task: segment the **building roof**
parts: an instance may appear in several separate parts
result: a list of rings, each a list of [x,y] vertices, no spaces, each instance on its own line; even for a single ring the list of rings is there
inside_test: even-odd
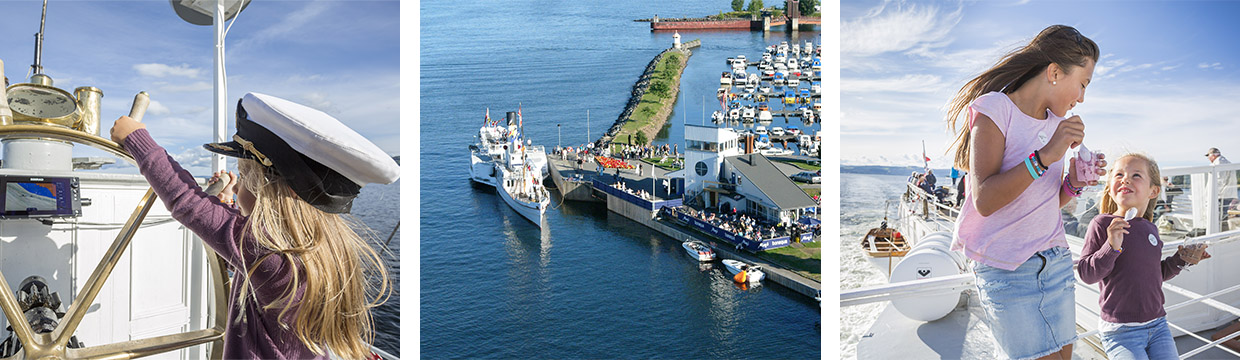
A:
[[[736,171],[742,174],[765,195],[781,209],[794,209],[819,206],[811,198],[786,176],[764,155],[757,153],[727,157],[724,160]]]

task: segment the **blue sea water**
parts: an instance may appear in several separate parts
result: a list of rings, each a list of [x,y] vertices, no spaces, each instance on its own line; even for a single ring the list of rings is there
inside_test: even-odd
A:
[[[488,107],[494,119],[521,106],[525,130],[536,145],[579,145],[598,138],[622,111],[634,82],[653,57],[672,44],[672,33],[650,33],[648,23],[632,21],[637,18],[699,16],[727,10],[729,2],[517,2],[487,1],[479,2],[422,2],[420,10],[421,103],[421,266],[421,356],[437,358],[820,358],[819,305],[813,300],[772,283],[743,291],[731,283],[721,265],[703,266],[685,255],[678,242],[608,211],[601,204],[553,201],[542,230],[512,211],[491,188],[471,184],[468,178],[468,149]],[[769,44],[810,40],[819,45],[819,32],[801,32],[794,38],[779,30],[768,33],[726,31],[681,33],[684,41],[702,39],[683,76],[681,98],[672,115],[673,124],[654,143],[682,143],[684,122],[698,124],[719,106],[714,96],[727,57],[743,54],[753,59]]]
[[[400,231],[392,232],[399,226],[400,180],[388,185],[371,184],[364,187],[354,202],[351,213],[373,231],[377,242],[374,246],[379,252],[388,267],[391,289],[400,289]],[[393,291],[390,298],[384,303],[371,311],[376,331],[374,345],[384,351],[400,357],[400,292]]]

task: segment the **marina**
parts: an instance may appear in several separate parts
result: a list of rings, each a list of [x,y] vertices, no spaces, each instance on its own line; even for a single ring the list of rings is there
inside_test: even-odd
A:
[[[551,21],[557,26],[520,26],[523,21],[546,23],[546,18],[514,7],[482,18],[484,24],[506,24],[463,30],[482,39],[461,43],[435,34],[460,33],[449,20],[470,6],[446,8],[423,3],[423,92],[437,95],[423,99],[423,130],[430,134],[452,134],[446,123],[477,125],[483,109],[523,105],[526,134],[547,149],[551,198],[541,230],[507,207],[489,186],[471,180],[461,154],[475,135],[423,136],[423,169],[440,168],[444,171],[423,172],[423,192],[436,194],[435,201],[423,196],[422,299],[422,355],[432,357],[510,357],[537,354],[542,357],[672,357],[819,358],[818,303],[794,282],[779,284],[779,266],[762,267],[766,279],[738,284],[720,261],[703,262],[687,255],[682,241],[693,238],[711,247],[717,258],[760,259],[723,241],[660,216],[654,205],[673,205],[685,187],[670,179],[669,170],[647,160],[623,157],[621,145],[606,146],[608,153],[580,165],[569,154],[605,143],[599,141],[623,114],[652,59],[673,44],[672,33],[653,33],[619,15],[644,7],[636,4],[609,4],[602,9],[573,5],[571,12],[589,13],[591,28],[585,32],[576,21]],[[710,112],[698,112],[704,105],[717,104],[718,61],[738,53],[759,53],[769,41],[695,32],[686,42],[701,39],[681,71],[679,90],[667,108],[666,125],[649,133],[649,149],[677,146],[684,155],[686,122],[709,121]],[[579,96],[580,89],[546,85],[560,82],[561,74],[584,68],[609,68],[591,80],[591,96]],[[570,48],[538,49],[516,44],[535,44],[548,37],[574,45]],[[474,51],[481,55],[446,65],[443,54]],[[487,99],[485,104],[445,101],[467,90],[470,98]],[[649,333],[680,333],[676,338],[651,339]],[[749,334],[762,334],[763,346],[752,346]],[[632,346],[634,341],[657,342],[658,346]],[[817,38],[816,32],[802,31],[799,36]],[[680,162],[679,156],[669,154],[667,162]],[[783,279],[803,276],[789,271]],[[600,174],[597,164],[611,165]],[[513,26],[511,15],[521,19]],[[457,225],[463,218],[470,226]]]

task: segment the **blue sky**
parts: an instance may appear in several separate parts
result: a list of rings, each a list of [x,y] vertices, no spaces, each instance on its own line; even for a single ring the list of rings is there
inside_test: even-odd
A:
[[[1102,54],[1084,101],[1073,110],[1086,122],[1085,143],[1092,149],[1115,154],[1131,151],[1150,153],[1162,166],[1192,166],[1209,164],[1203,155],[1209,147],[1217,147],[1233,160],[1240,160],[1240,62],[1240,44],[1233,40],[1240,27],[1234,20],[1240,12],[1240,2],[1224,1],[1157,2],[1153,1],[966,1],[962,2],[848,1],[841,4],[841,160],[842,164],[919,165],[923,139],[933,168],[949,168],[951,155],[945,155],[952,137],[944,122],[945,104],[965,82],[994,64],[1004,54],[1025,44],[1044,27],[1055,24],[1072,25],[1099,44]]]
[[[306,104],[333,115],[390,154],[399,155],[399,57],[399,3],[395,1],[255,1],[237,17],[226,38],[229,110],[226,138],[232,134],[235,101],[247,92],[261,92]],[[104,138],[114,119],[127,113],[135,93],[146,90],[153,100],[144,121],[157,141],[196,175],[209,174],[209,159],[200,145],[212,139],[213,32],[210,26],[195,26],[178,18],[168,1],[49,1],[42,63],[57,87],[70,91],[79,86],[95,86],[104,92],[102,111]],[[0,35],[0,59],[11,82],[27,82],[32,61],[42,1],[0,1]],[[74,156],[96,156],[101,153],[80,145]]]

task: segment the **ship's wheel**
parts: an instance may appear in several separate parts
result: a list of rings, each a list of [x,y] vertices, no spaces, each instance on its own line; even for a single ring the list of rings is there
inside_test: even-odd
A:
[[[78,293],[53,331],[37,333],[27,321],[19,302],[4,276],[0,272],[0,306],[14,334],[21,341],[21,350],[7,359],[125,359],[143,357],[212,342],[210,353],[214,359],[222,356],[223,336],[227,318],[227,306],[228,276],[222,259],[207,247],[207,262],[210,266],[211,290],[215,292],[212,301],[211,328],[149,338],[75,348],[68,346],[82,319],[130,244],[133,237],[156,199],[153,189],[149,188],[126,222],[89,278],[82,284]],[[15,138],[41,138],[83,144],[103,150],[132,163],[134,159],[118,144],[107,139],[69,128],[44,125],[0,125],[0,139]],[[146,107],[146,95],[142,92],[136,99],[130,116],[139,120]]]

